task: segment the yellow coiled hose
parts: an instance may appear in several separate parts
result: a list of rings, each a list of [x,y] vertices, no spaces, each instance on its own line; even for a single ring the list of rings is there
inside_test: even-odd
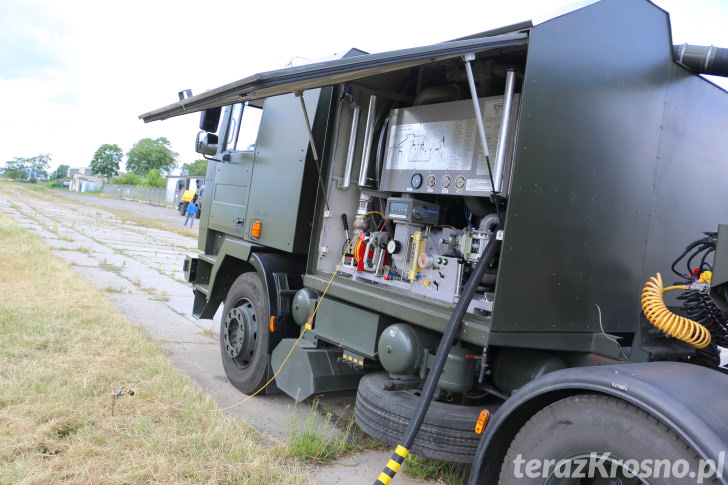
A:
[[[678,289],[688,289],[687,285],[677,285],[664,288],[660,272],[655,277],[651,277],[642,291],[641,303],[644,314],[652,325],[668,335],[685,342],[698,350],[707,347],[711,341],[711,335],[706,327],[690,319],[672,313],[664,304],[663,295],[666,291]]]

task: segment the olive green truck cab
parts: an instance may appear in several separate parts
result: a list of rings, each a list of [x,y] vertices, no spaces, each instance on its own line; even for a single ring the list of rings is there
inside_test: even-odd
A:
[[[199,232],[199,253],[184,260],[185,273],[194,290],[193,315],[211,319],[223,304],[219,344],[227,378],[244,393],[283,392],[300,401],[318,393],[356,389],[356,422],[367,434],[398,448],[394,458],[413,454],[472,465],[471,483],[572,483],[558,474],[588,459],[597,461],[596,475],[582,483],[677,483],[672,476],[642,465],[652,459],[684,463],[704,478],[725,484],[728,443],[728,378],[720,360],[728,343],[726,288],[728,274],[728,174],[728,93],[699,74],[728,74],[728,51],[713,47],[673,46],[668,14],[645,0],[603,0],[536,25],[528,22],[435,45],[379,54],[351,50],[333,60],[254,75],[140,116],[147,122],[194,112],[203,113],[195,148],[209,159]],[[396,470],[388,469],[377,481],[387,483]]]

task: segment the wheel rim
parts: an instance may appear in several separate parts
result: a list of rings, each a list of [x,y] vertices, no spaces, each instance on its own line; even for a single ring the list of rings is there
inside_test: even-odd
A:
[[[578,484],[589,485],[650,485],[649,481],[639,475],[639,470],[630,466],[629,461],[621,460],[604,454],[591,453],[576,456],[557,462],[553,470],[544,482],[544,485],[574,485]]]
[[[237,306],[230,310],[226,316],[224,331],[224,335],[225,351],[235,362],[244,367],[248,365],[252,359],[255,349],[257,333],[257,318],[255,310],[251,300],[244,299],[239,302]]]

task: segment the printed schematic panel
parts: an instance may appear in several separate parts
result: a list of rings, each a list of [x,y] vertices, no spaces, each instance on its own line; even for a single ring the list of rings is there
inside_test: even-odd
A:
[[[391,111],[384,162],[379,190],[397,192],[489,196],[492,190],[492,184],[481,142],[473,109],[473,101],[467,100],[398,109]],[[495,168],[495,155],[503,112],[504,96],[497,96],[479,99],[490,157],[491,169]],[[507,195],[512,155],[512,141],[517,121],[518,95],[514,95],[513,110],[507,146],[502,194]]]

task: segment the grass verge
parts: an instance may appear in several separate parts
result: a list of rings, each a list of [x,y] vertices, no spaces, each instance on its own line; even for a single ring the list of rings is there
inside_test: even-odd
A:
[[[426,458],[410,454],[404,462],[402,470],[402,475],[434,483],[449,485],[459,485],[468,482],[468,470],[465,466]]]
[[[256,432],[242,421],[222,414],[172,410],[128,395],[116,400],[114,417],[111,413],[112,394],[122,383],[132,388],[142,383],[146,392],[184,409],[210,409],[216,405],[164,358],[161,347],[145,336],[139,327],[128,322],[111,307],[101,292],[84,281],[44,246],[36,237],[0,212],[0,483],[132,483],[141,482],[180,483],[305,483],[309,481],[295,463],[258,446]]]
[[[363,437],[355,428],[353,416],[348,419],[340,429],[336,426],[339,422],[331,422],[334,418],[333,413],[327,411],[321,416],[319,409],[319,403],[318,398],[314,398],[304,423],[299,427],[297,420],[296,408],[298,403],[294,402],[292,411],[287,417],[288,438],[282,449],[286,455],[300,458],[309,463],[327,463],[353,452],[362,450]]]

